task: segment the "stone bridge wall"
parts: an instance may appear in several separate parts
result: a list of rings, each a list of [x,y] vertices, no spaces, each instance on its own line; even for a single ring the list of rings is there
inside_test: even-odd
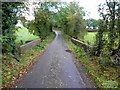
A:
[[[35,47],[36,46],[40,44],[41,40],[39,39],[35,39],[37,40],[34,40],[25,44],[19,46],[20,54],[21,54],[30,49]]]
[[[76,39],[72,38],[71,39],[72,42],[80,47],[82,47],[85,51],[89,50],[93,50],[95,47],[91,45],[88,45],[88,44]]]

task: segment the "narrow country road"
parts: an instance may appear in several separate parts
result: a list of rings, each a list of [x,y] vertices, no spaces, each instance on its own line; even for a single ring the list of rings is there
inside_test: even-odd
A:
[[[19,82],[14,85],[18,87],[16,88],[85,88],[87,87],[85,82],[83,80],[81,76],[74,63],[73,62],[73,58],[71,54],[71,53],[65,51],[68,49],[67,43],[64,40],[60,32],[55,31],[56,35],[55,39],[52,41],[48,47],[48,48],[35,64],[31,67],[27,74],[23,75],[23,79]]]

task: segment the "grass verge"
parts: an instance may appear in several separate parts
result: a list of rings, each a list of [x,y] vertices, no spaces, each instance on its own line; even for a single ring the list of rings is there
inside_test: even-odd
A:
[[[94,44],[97,32],[87,32],[87,33],[82,40],[83,41],[87,42],[89,44],[93,45]],[[81,40],[81,37],[77,38],[80,40]]]
[[[119,75],[118,77],[119,73],[118,66],[113,66],[112,64],[108,63],[109,64],[101,63],[99,62],[105,62],[105,61],[110,59],[107,57],[91,57],[81,48],[72,43],[69,39],[70,37],[62,33],[63,36],[69,45],[72,50],[73,50],[74,54],[79,61],[86,69],[93,79],[96,85],[96,87],[101,88],[118,88],[119,80],[118,82]]]
[[[23,43],[25,43],[25,41],[38,39],[39,37],[35,35],[31,34],[27,28],[22,26],[23,27],[19,27],[16,31],[16,36],[17,36],[15,41],[16,43],[20,43],[22,39]]]
[[[8,88],[12,86],[13,84],[14,86],[15,81],[19,79],[19,77],[21,77],[25,72],[26,74],[27,69],[37,60],[37,58],[40,54],[45,49],[49,42],[50,43],[52,41],[55,36],[55,33],[53,33],[51,34],[37,46],[35,48],[31,49],[30,50],[25,52],[20,58],[20,62],[17,62],[16,60],[9,57],[5,55],[2,56],[2,60],[3,58],[2,63],[2,87],[6,87]]]

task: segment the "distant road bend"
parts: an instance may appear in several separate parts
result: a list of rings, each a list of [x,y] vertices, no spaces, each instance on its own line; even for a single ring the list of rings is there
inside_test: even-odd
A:
[[[87,86],[85,82],[84,82],[82,78],[73,61],[74,58],[71,53],[65,51],[68,49],[67,43],[64,40],[60,32],[55,31],[56,35],[56,36],[52,42],[50,44],[47,49],[39,59],[30,69],[27,74],[23,75],[23,79],[19,82],[16,83],[14,87],[21,88],[87,88]]]

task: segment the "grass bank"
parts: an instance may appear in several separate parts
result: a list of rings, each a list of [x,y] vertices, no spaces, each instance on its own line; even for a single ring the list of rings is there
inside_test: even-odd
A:
[[[106,61],[110,59],[110,57],[91,57],[81,48],[72,43],[69,39],[70,37],[66,35],[63,32],[62,34],[63,36],[69,45],[72,50],[73,50],[74,54],[79,61],[86,69],[93,79],[96,85],[96,87],[103,88],[118,88],[119,84],[118,86],[119,82],[118,80],[119,76],[118,78],[119,73],[118,66],[116,66],[110,63],[106,63]]]
[[[83,39],[82,40],[83,41],[87,42],[87,43],[92,45],[93,44],[94,44],[97,32],[87,32]],[[79,40],[81,40],[81,39],[82,38],[78,37]]]
[[[18,43],[20,43],[22,39],[23,43],[25,43],[25,41],[34,40],[40,38],[38,36],[31,34],[27,28],[22,26],[20,27],[16,30],[16,38],[15,42]]]
[[[55,33],[53,33],[51,34],[37,46],[35,48],[31,49],[30,50],[25,52],[20,58],[20,62],[18,62],[14,59],[6,56],[4,54],[2,57],[3,61],[2,59],[2,87],[7,87],[7,88],[12,86],[13,84],[14,86],[15,81],[20,79],[18,78],[21,77],[25,72],[26,74],[26,70],[36,61],[40,54],[41,53],[42,53],[48,44],[49,43],[52,41],[55,36]]]

